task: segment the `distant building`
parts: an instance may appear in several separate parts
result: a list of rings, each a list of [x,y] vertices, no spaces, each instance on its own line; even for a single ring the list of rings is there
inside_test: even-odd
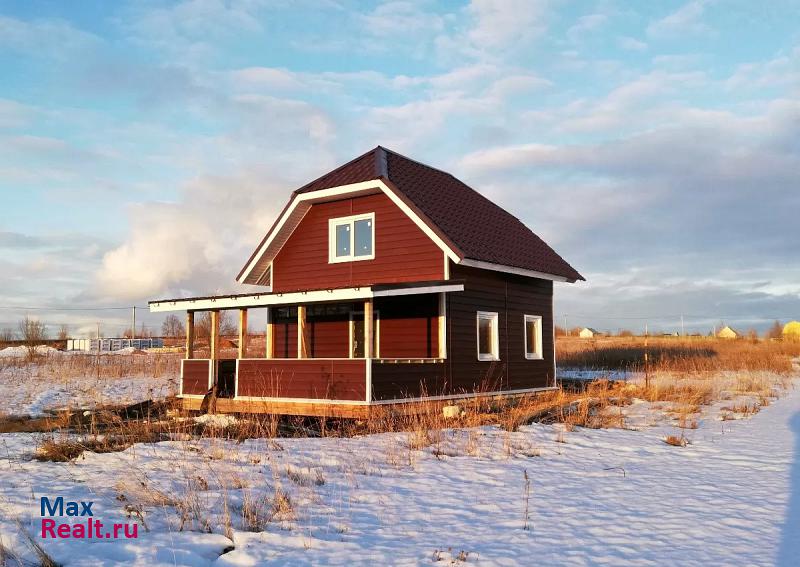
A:
[[[739,332],[728,326],[724,326],[717,334],[717,338],[732,339],[741,338],[743,335]]]
[[[160,348],[164,346],[164,341],[160,338],[136,339],[114,338],[108,338],[104,339],[67,339],[66,350],[71,351],[100,352],[112,352],[128,348],[133,348],[140,350],[151,348]]]
[[[800,321],[791,321],[783,327],[782,335],[784,339],[791,340],[800,340]]]
[[[579,334],[580,338],[594,338],[599,336],[603,336],[601,332],[595,329],[586,327],[581,330]]]

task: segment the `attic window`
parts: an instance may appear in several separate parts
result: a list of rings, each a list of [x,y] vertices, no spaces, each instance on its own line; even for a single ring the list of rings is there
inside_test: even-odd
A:
[[[374,213],[331,219],[329,221],[329,263],[343,262],[374,259]]]

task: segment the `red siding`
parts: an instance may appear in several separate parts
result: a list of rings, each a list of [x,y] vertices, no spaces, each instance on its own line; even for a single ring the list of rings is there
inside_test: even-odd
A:
[[[182,382],[182,393],[189,395],[205,395],[209,389],[209,382],[210,360],[183,360]]]
[[[313,359],[293,360],[283,360],[250,359],[239,361],[238,396],[355,400],[364,400],[366,393],[366,368],[364,359],[344,360],[317,360]]]
[[[376,299],[375,309],[379,311],[380,321],[379,339],[380,343],[379,353],[381,358],[438,358],[438,318],[439,300],[436,294],[426,294]]]
[[[283,292],[310,289],[349,287],[379,283],[391,283],[413,281],[440,280],[444,278],[443,251],[427,236],[384,194],[378,194],[313,205],[273,262],[273,292]],[[328,219],[375,212],[375,259],[329,264]]]
[[[349,358],[349,315],[334,315],[332,316],[316,316],[312,319],[307,320],[306,325],[309,338],[310,349],[309,356],[315,358]]]

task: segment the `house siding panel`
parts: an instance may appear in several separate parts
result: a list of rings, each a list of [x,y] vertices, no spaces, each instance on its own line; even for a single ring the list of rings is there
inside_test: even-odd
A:
[[[380,344],[379,353],[381,358],[438,358],[438,318],[439,300],[437,294],[425,294],[416,296],[403,296],[395,298],[380,298],[376,300],[375,307],[380,313]]]
[[[204,395],[208,392],[210,360],[183,360],[182,389],[182,393],[186,395]]]
[[[444,278],[443,254],[440,248],[427,236],[385,194],[375,194],[313,205],[273,261],[273,292],[285,292],[309,289],[352,287],[382,283],[439,280]],[[375,212],[375,259],[328,264],[329,245],[328,241],[329,219],[342,217]]]
[[[244,359],[239,361],[238,396],[319,399],[364,400],[366,393],[366,366],[364,359],[342,360],[318,360],[312,359],[288,360]]]

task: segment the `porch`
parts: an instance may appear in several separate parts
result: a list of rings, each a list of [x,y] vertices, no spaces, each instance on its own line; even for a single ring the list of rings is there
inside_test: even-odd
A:
[[[205,399],[213,394],[218,412],[245,412],[364,417],[372,405],[413,401],[425,393],[435,394],[444,388],[447,353],[447,294],[464,290],[462,283],[446,281],[376,286],[343,290],[319,290],[291,293],[180,299],[151,302],[151,311],[186,310],[186,358],[182,361],[180,395],[186,409],[200,409]],[[238,314],[237,335],[223,338],[220,322],[227,310]],[[249,324],[257,313],[261,315],[263,332]]]

